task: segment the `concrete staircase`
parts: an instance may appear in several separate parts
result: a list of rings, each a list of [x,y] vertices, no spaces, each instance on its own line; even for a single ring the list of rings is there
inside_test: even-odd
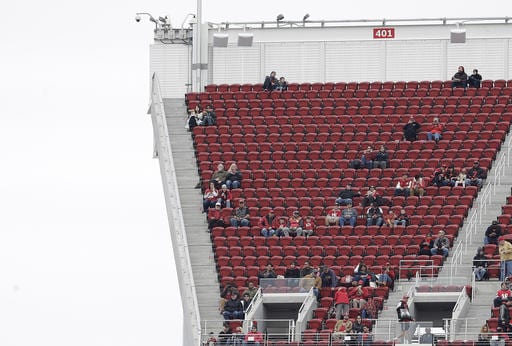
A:
[[[186,111],[184,99],[164,99],[164,105],[176,172],[183,215],[185,224],[190,256],[200,313],[200,320],[219,320],[223,317],[218,313],[219,291],[219,284],[210,237],[207,231],[206,215],[201,213],[202,199],[201,190],[193,188],[199,182],[199,178],[191,134],[185,129]],[[220,330],[220,324],[216,330]]]

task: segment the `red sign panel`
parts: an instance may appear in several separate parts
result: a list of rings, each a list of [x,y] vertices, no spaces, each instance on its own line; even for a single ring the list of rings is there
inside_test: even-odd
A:
[[[389,27],[385,27],[381,28],[373,28],[373,38],[376,39],[394,39],[395,37],[395,28]]]

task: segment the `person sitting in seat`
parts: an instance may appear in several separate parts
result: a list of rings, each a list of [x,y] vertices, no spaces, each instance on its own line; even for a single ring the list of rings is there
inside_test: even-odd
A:
[[[240,171],[235,163],[231,164],[227,172],[227,174],[225,180],[228,189],[236,189],[240,188],[241,185],[242,175]]]
[[[288,84],[285,78],[281,76],[277,82],[275,83],[274,88],[273,90],[280,91],[286,91],[288,88]]]
[[[464,66],[459,66],[457,71],[452,78],[452,88],[460,87],[465,89],[467,85],[467,81],[468,77],[464,70]]]
[[[307,216],[304,221],[303,226],[302,233],[307,237],[311,236],[314,232],[315,226],[314,220],[309,216]]]
[[[498,221],[494,220],[490,226],[487,229],[485,233],[484,242],[485,245],[489,244],[493,244],[498,245],[498,240],[501,235],[502,235],[502,231],[501,227],[498,223]]]
[[[340,191],[338,195],[338,197],[335,202],[338,205],[347,205],[348,203],[353,204],[353,201],[354,197],[359,197],[360,193],[352,189],[352,185],[348,182],[345,189]]]
[[[382,226],[384,220],[383,219],[383,212],[381,208],[374,205],[376,204],[372,203],[371,203],[369,208],[367,209],[366,213],[367,221],[367,225],[368,227],[374,225],[378,226]]]
[[[279,226],[279,222],[278,219],[274,213],[275,212],[271,209],[267,215],[260,218],[258,225],[261,230],[260,229],[261,234],[265,237],[271,237],[275,235],[277,231],[276,231]]]
[[[329,211],[325,218],[325,226],[330,226],[338,224],[340,221],[341,211],[338,206],[335,206]]]
[[[355,227],[357,219],[357,211],[356,209],[352,207],[352,203],[348,203],[346,208],[341,212],[341,216],[339,218],[339,222],[340,226],[343,226],[347,224],[347,222],[351,225],[349,226]]]
[[[443,231],[439,231],[438,236],[434,241],[433,247],[431,250],[431,254],[434,255],[441,254],[445,257],[447,257],[449,252],[450,240],[445,236],[445,232]]]
[[[243,307],[240,300],[238,298],[238,294],[236,293],[232,293],[230,299],[225,303],[224,308],[223,315],[225,320],[237,319],[241,319],[242,318],[244,314]]]
[[[269,76],[266,76],[263,85],[263,90],[267,91],[271,91],[274,90],[274,86],[276,85],[277,81],[276,77],[276,72],[274,71],[272,71]]]
[[[484,249],[482,247],[478,248],[477,253],[474,257],[473,260],[473,272],[475,276],[475,280],[477,281],[481,281],[485,279],[488,279],[487,272],[487,262],[488,260],[484,253]]]
[[[349,319],[349,315],[345,315],[342,320],[338,320],[338,321],[335,325],[334,330],[332,334],[332,339],[335,340],[342,340],[348,335],[352,332],[352,323]]]
[[[404,139],[407,141],[416,141],[417,139],[417,135],[420,129],[421,125],[415,121],[414,117],[410,117],[408,123],[404,125],[403,129],[404,135]]]
[[[439,117],[438,119],[437,117],[433,119],[433,121],[432,125],[427,133],[427,140],[429,141],[434,140],[438,143],[441,138],[441,134],[443,129],[443,127],[439,122]]]
[[[468,86],[474,88],[480,88],[482,79],[482,76],[479,74],[477,69],[473,69],[473,73],[468,78]]]
[[[483,168],[480,167],[479,162],[480,161],[474,161],[473,166],[473,167],[468,170],[466,182],[465,181],[466,186],[475,186],[482,187],[483,183],[483,181],[486,177],[486,174]]]
[[[215,208],[210,208],[208,214],[207,219],[208,217],[208,229],[211,233],[211,230],[215,227],[225,227],[226,225],[222,216],[221,205],[218,201],[215,206]]]
[[[231,225],[234,227],[247,227],[250,225],[249,216],[250,218],[249,211],[249,210],[245,204],[245,200],[240,200],[239,202],[239,206],[233,210],[233,215],[230,221]]]
[[[264,341],[263,334],[257,330],[257,326],[253,324],[251,330],[247,333],[245,337],[244,346],[249,345],[253,345],[258,346],[263,345]]]
[[[299,211],[295,210],[292,215],[288,220],[288,229],[289,235],[293,237],[298,236],[302,236],[302,228],[303,222],[302,218],[299,213]]]
[[[394,193],[395,196],[403,196],[407,197],[410,196],[411,181],[408,178],[407,174],[405,172],[400,179],[398,179],[397,185],[396,185]]]
[[[373,161],[373,167],[375,168],[379,168],[383,169],[387,168],[387,164],[389,159],[389,156],[384,145],[381,145],[379,150],[375,155],[375,157]]]

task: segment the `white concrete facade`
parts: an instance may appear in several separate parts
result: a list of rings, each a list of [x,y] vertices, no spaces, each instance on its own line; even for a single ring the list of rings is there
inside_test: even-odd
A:
[[[395,28],[395,37],[388,39],[373,39],[373,29],[381,26],[369,26],[308,27],[254,28],[248,29],[254,36],[253,47],[237,47],[237,37],[244,29],[228,29],[221,32],[229,34],[229,43],[227,48],[212,47],[214,29],[208,30],[208,78],[205,84],[260,83],[271,70],[277,71],[278,76],[285,76],[289,82],[318,82],[394,80],[449,80],[459,65],[465,66],[467,73],[476,67],[485,79],[512,79],[512,23],[465,24],[466,44],[450,44],[450,31],[456,27],[452,24],[445,25],[441,23],[431,25],[403,24],[386,26]],[[161,79],[163,97],[182,97],[187,91],[187,84],[191,84],[191,46],[180,44],[162,44],[157,41],[151,48],[151,73],[157,72]]]

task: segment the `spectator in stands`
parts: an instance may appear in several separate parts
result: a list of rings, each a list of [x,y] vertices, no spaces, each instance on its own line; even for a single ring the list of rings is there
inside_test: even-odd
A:
[[[457,186],[462,185],[460,186],[464,187],[467,185],[465,184],[467,177],[467,172],[466,168],[462,168],[453,183],[453,186]]]
[[[309,216],[307,216],[304,221],[303,223],[303,227],[302,232],[306,237],[313,235],[315,227],[315,224],[313,218]]]
[[[467,84],[468,77],[464,70],[464,66],[459,66],[457,71],[452,78],[452,88],[459,87],[466,88]]]
[[[376,152],[374,151],[372,146],[367,146],[367,148],[363,153],[361,157],[361,164],[363,168],[367,168],[369,169],[373,168],[373,162],[375,158],[376,154]]]
[[[300,272],[300,276],[303,277],[314,272],[314,268],[310,266],[310,262],[309,261],[305,261],[303,267]]]
[[[475,346],[490,346],[491,336],[488,325],[486,324],[484,324],[481,328],[478,336],[478,340]]]
[[[484,253],[484,249],[482,247],[478,248],[477,253],[474,257],[473,260],[473,272],[475,276],[475,280],[477,281],[481,281],[487,278],[487,258]]]
[[[348,315],[350,306],[349,303],[350,303],[347,291],[345,287],[339,287],[336,292],[334,296],[334,301],[336,313],[336,319],[338,320],[342,317],[340,316]]]
[[[432,184],[437,186],[439,187],[446,186],[450,186],[451,184],[451,179],[447,179],[447,169],[446,165],[442,165],[442,167],[435,170],[434,173],[434,177],[432,180]]]
[[[244,346],[247,345],[253,345],[258,346],[263,345],[264,341],[263,334],[257,330],[257,325],[253,324],[251,329],[247,334],[246,333]]]
[[[238,293],[232,293],[230,299],[225,303],[224,308],[223,315],[225,320],[238,319],[244,318],[243,317],[244,313],[242,304],[238,297]]]
[[[263,90],[267,91],[271,91],[275,89],[274,88],[277,82],[276,73],[275,71],[272,71],[269,76],[266,76],[263,85]]]
[[[299,213],[300,212],[296,210],[292,212],[292,216],[288,219],[288,231],[289,235],[293,237],[298,236],[302,236],[302,228],[303,222],[302,218]]]
[[[227,172],[226,178],[226,184],[228,189],[232,189],[233,188],[235,189],[240,188],[241,185],[242,175],[240,171],[235,163],[231,164]]]
[[[352,323],[349,319],[348,313],[347,315],[344,315],[343,320],[338,320],[334,327],[334,330],[332,334],[332,339],[335,340],[342,340],[344,339],[346,335],[350,334],[352,331]]]
[[[362,201],[361,205],[364,207],[368,206],[372,203],[373,203],[380,206],[381,205],[378,201],[380,200],[380,196],[374,186],[370,186],[370,187]]]
[[[501,235],[502,235],[502,231],[501,227],[498,223],[498,221],[494,220],[490,226],[487,229],[485,233],[484,242],[485,245],[489,244],[493,244],[498,245],[498,240]]]
[[[211,182],[209,187],[205,192],[203,196],[203,213],[208,213],[209,208],[214,208],[217,202],[218,198],[218,191],[213,182]]]
[[[483,185],[483,181],[486,177],[486,174],[483,168],[480,167],[479,162],[480,161],[474,161],[473,166],[473,167],[468,170],[466,182],[465,181],[466,186],[476,186],[480,187]]]
[[[441,254],[445,257],[447,257],[449,252],[450,241],[446,236],[444,231],[439,231],[437,238],[434,240],[433,247],[431,250],[431,254],[434,255]]]
[[[360,281],[353,281],[352,283],[353,287],[349,288],[348,293],[350,300],[350,307],[353,308],[357,308],[361,309],[365,307],[366,303],[366,299],[368,298],[368,293],[367,289],[362,285],[364,284],[363,280],[358,280]]]
[[[245,202],[243,199],[239,201],[239,206],[233,210],[233,215],[230,221],[231,225],[234,227],[247,227],[250,225],[249,216],[250,218],[249,211],[249,210],[245,204]]]
[[[228,189],[226,184],[223,184],[221,188],[218,192],[218,196],[219,198],[217,202],[217,203],[220,202],[222,207],[232,208],[231,207],[231,200],[232,198],[231,191]]]
[[[418,255],[426,255],[431,256],[431,248],[429,243],[427,242],[422,242],[420,246],[420,251],[419,249]]]
[[[381,145],[375,156],[373,163],[373,167],[375,168],[379,168],[383,169],[387,168],[387,164],[389,159],[389,156],[384,145]]]
[[[353,201],[354,197],[359,197],[360,193],[352,189],[352,187],[351,183],[348,183],[345,189],[340,191],[338,195],[338,197],[335,201],[337,205],[347,205],[348,203],[353,204]]]
[[[241,301],[243,308],[244,313],[246,313],[250,304],[252,300],[252,299],[249,294],[250,293],[245,293],[242,295],[242,299]]]
[[[369,274],[368,267],[362,262],[361,261],[354,269],[354,281],[361,281],[363,282],[363,286],[368,286],[370,281],[369,276],[372,276]]]
[[[361,315],[357,315],[355,320],[353,323],[352,328],[352,332],[355,333],[362,333],[363,331],[363,326],[364,326],[362,317]]]
[[[261,234],[265,237],[271,237],[276,235],[276,231],[279,226],[279,221],[275,214],[273,210],[271,209],[266,216],[262,216],[259,221],[258,225],[261,230],[260,229]]]
[[[425,332],[420,338],[420,344],[427,344],[434,345],[435,338],[433,334],[431,332],[431,328],[427,327],[425,328]]]
[[[480,88],[482,79],[482,76],[479,74],[477,69],[473,69],[473,73],[468,78],[468,86],[474,88]]]
[[[243,330],[241,326],[237,326],[231,337],[226,345],[232,346],[243,346],[244,338],[245,340],[245,335],[243,334]]]
[[[399,180],[398,178],[397,184],[395,188],[394,195],[397,196],[403,196],[407,197],[410,196],[411,185],[411,181],[409,180],[408,176],[405,172]]]
[[[351,225],[349,226],[355,227],[357,219],[357,211],[356,209],[352,207],[352,203],[348,203],[346,208],[341,212],[341,216],[339,218],[339,222],[340,226],[343,226],[347,224],[347,222]]]
[[[224,323],[221,332],[219,332],[217,340],[220,346],[221,345],[229,345],[229,339],[231,338],[232,334],[232,332],[229,323],[225,322],[227,323]]]
[[[249,280],[248,287],[243,293],[244,297],[247,294],[249,294],[250,299],[252,300],[256,294],[258,290],[258,289],[251,280],[250,282]]]
[[[508,241],[503,237],[498,238],[498,246],[500,258],[501,266],[501,271],[500,280],[503,281],[508,277],[512,276],[512,244]]]
[[[226,177],[228,173],[224,168],[224,164],[220,164],[217,166],[217,170],[213,173],[210,181],[215,183],[216,188],[218,188],[220,187],[225,183]]]
[[[214,111],[213,110],[211,105],[207,105],[204,113],[203,114],[203,123],[201,123],[205,126],[212,126],[216,124],[216,116]]]
[[[498,325],[500,328],[501,326],[502,331],[506,333],[512,330],[511,326],[510,325],[510,314],[509,309],[512,305],[512,301],[510,297],[507,299],[503,299],[501,304],[499,308]]]
[[[324,266],[320,275],[320,277],[322,281],[322,287],[329,287],[333,288],[337,286],[337,277],[333,270],[326,266]]]
[[[438,143],[441,138],[441,134],[443,129],[443,127],[439,122],[439,117],[438,119],[437,117],[433,119],[433,121],[432,125],[427,133],[427,140],[429,141],[434,140]]]
[[[394,287],[394,281],[391,274],[390,270],[387,268],[382,268],[382,273],[378,275],[377,285],[383,287],[389,287],[391,291]]]
[[[417,174],[411,179],[410,184],[410,196],[416,196],[414,195],[421,197],[424,195],[425,191],[426,184],[423,178],[420,174]]]
[[[276,234],[278,237],[289,236],[289,230],[287,224],[287,218],[283,217],[280,217],[278,220],[278,225],[276,230]]]
[[[409,226],[409,215],[404,211],[406,210],[402,208],[401,210],[400,208],[400,213],[396,218],[395,222],[395,226],[396,226],[400,225],[405,227]]]
[[[215,346],[217,342],[217,338],[215,337],[213,332],[210,332],[207,340],[203,342],[203,346]]]
[[[218,201],[215,206],[215,208],[211,209],[209,209],[208,216],[208,230],[210,231],[215,227],[225,227],[226,225],[224,220],[222,216],[221,205]]]
[[[492,333],[491,338],[489,345],[492,346],[505,346],[507,342],[508,338],[509,340],[508,334],[503,331],[502,327],[499,326],[496,328],[496,332]]]
[[[277,82],[276,82],[274,86],[274,90],[281,91],[286,91],[288,88],[288,84],[285,78],[281,76]]]
[[[500,289],[497,291],[496,296],[493,301],[494,307],[498,307],[503,303],[501,302],[508,300],[511,296],[512,298],[512,292],[508,286],[506,282],[502,282],[500,286]]]
[[[396,309],[398,317],[401,327],[401,333],[396,339],[402,341],[398,343],[409,343],[408,340],[410,338],[409,331],[411,324],[414,320],[409,310],[407,301],[407,297],[403,297],[399,303]]]
[[[338,224],[340,221],[341,211],[338,206],[335,206],[329,211],[325,218],[325,226],[329,226]]]
[[[188,114],[188,116],[185,124],[185,128],[190,131],[194,130],[192,129],[200,125],[200,122],[196,114],[194,109],[189,109]]]
[[[404,133],[404,139],[407,141],[416,141],[417,139],[417,135],[421,127],[421,125],[415,121],[414,117],[410,117],[408,123],[404,125],[403,129]]]
[[[391,208],[385,218],[384,223],[387,226],[391,228],[393,228],[395,227],[396,215],[392,209]]]
[[[295,287],[298,285],[300,276],[300,272],[299,267],[298,269],[293,261],[288,268],[286,270],[284,274],[284,277],[288,279],[287,283],[289,287]]]
[[[269,263],[262,272],[260,272],[258,276],[260,280],[261,279],[275,279],[278,277],[273,269],[273,268],[272,264]]]
[[[372,203],[371,203],[369,208],[367,209],[366,214],[367,222],[367,226],[370,226],[375,225],[381,227],[384,221],[383,216],[383,212],[381,208],[374,205],[376,204]]]
[[[313,292],[316,297],[318,302],[320,299],[320,291],[322,287],[322,281],[319,275],[318,276],[319,271],[316,267],[313,271],[301,277],[304,279],[300,281],[299,284],[300,287],[303,292],[307,292],[312,288],[313,288]]]
[[[373,344],[373,335],[370,331],[368,327],[369,326],[363,326],[363,331],[358,336],[358,345],[361,346],[369,346]]]

